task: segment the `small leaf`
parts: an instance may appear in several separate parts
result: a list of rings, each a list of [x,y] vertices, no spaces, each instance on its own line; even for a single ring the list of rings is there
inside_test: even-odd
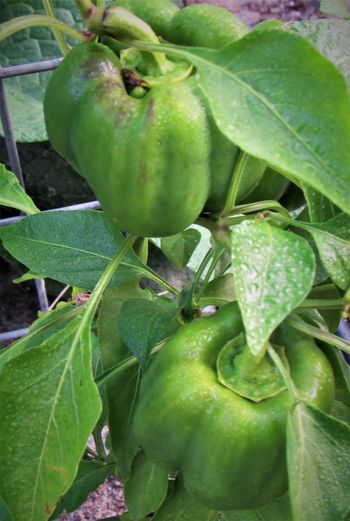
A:
[[[86,499],[89,493],[96,490],[105,480],[109,474],[113,474],[115,469],[115,464],[101,465],[103,464],[93,461],[86,461],[82,460],[79,466],[78,473],[72,485],[60,501],[50,519],[55,520],[64,510],[67,512],[72,512],[78,508]]]
[[[334,217],[341,211],[333,205],[328,198],[321,194],[316,190],[303,183],[303,190],[305,197],[307,201],[307,206],[310,219],[311,222],[321,223]]]
[[[173,328],[173,320],[179,311],[174,307],[169,311],[164,310],[163,306],[156,302],[143,299],[133,299],[125,302],[122,306],[119,319],[119,323],[120,333],[122,338],[131,351],[137,358],[141,366],[145,363],[153,347],[169,333],[170,328]]]
[[[179,269],[185,268],[201,239],[201,235],[199,231],[193,228],[190,228],[178,234],[161,239],[161,248],[165,256]]]
[[[82,210],[80,211],[66,211],[44,212],[26,218],[10,226],[0,229],[0,236],[6,249],[18,260],[24,264],[32,271],[36,273],[42,273],[53,279],[69,285],[81,287],[92,290],[115,253],[124,241],[123,235],[116,232],[112,233],[102,212]],[[110,284],[118,284],[133,280],[147,273],[147,268],[139,261],[135,255],[129,252],[124,259],[112,280]]]
[[[142,450],[137,455],[133,463],[131,477],[125,482],[125,498],[129,513],[132,519],[139,520],[143,518],[148,514],[157,510],[163,502],[167,494],[168,486],[168,470],[158,466],[149,460]]]
[[[209,282],[201,295],[200,294],[199,305],[202,307],[212,305],[220,307],[224,305],[229,302],[236,300],[236,295],[235,291],[233,275],[230,273],[218,277]]]
[[[247,338],[247,342],[253,354],[259,354],[264,347],[274,329],[303,301],[308,294],[312,286],[315,270],[315,262],[312,250],[306,240],[293,233],[271,226],[267,222],[246,221],[232,228],[232,265],[237,297],[241,310]]]
[[[90,324],[86,321],[82,326],[82,319],[79,315],[63,329],[37,347],[24,352],[7,363],[2,370],[0,384],[0,413],[2,421],[0,427],[0,486],[1,494],[16,521],[46,521],[60,497],[65,493],[72,483],[76,474],[78,464],[84,452],[88,438],[101,412],[100,398],[91,373],[91,347]]]
[[[308,228],[314,240],[318,250],[322,264],[328,274],[336,285],[345,291],[350,285],[350,229],[348,225],[350,220],[345,214],[341,214],[323,224],[316,225],[314,228]],[[342,239],[342,235],[347,238]]]
[[[223,512],[221,515],[221,521],[293,521],[290,504],[289,496],[286,493],[285,495],[275,500],[271,503],[262,507],[252,510],[243,510],[228,512]]]
[[[287,434],[287,454],[290,494],[294,518],[300,521],[309,521],[314,518],[318,521],[343,520],[349,512],[350,506],[350,471],[349,467],[350,449],[350,430],[347,425],[304,403],[300,402],[293,409],[289,416]]]
[[[35,205],[31,198],[26,194],[19,182],[17,177],[11,172],[7,170],[3,164],[0,164],[0,205],[14,208],[27,214],[34,214],[40,211]]]
[[[181,480],[177,479],[174,493],[166,499],[154,517],[154,521],[217,521],[218,517],[218,513],[196,502],[186,491]]]
[[[109,417],[108,421],[112,446],[112,451],[116,459],[118,472],[125,481],[129,476],[132,462],[138,446],[132,434],[132,416],[138,389],[139,373],[139,367],[137,363],[116,374],[106,385],[106,389],[108,400]],[[119,334],[119,314],[122,303],[133,298],[147,297],[147,293],[141,289],[136,282],[105,290],[102,300],[98,321],[98,329],[100,342],[102,366],[104,370],[112,369],[130,358],[130,352]]]

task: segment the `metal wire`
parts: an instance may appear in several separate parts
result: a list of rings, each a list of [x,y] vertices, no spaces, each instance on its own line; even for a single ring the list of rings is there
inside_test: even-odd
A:
[[[57,67],[62,58],[54,59],[7,67],[0,67],[0,111],[1,119],[10,166],[12,171],[17,177],[24,190],[25,186],[17,147],[12,125],[10,112],[7,100],[5,88],[5,82],[7,78],[52,70]],[[49,307],[49,303],[44,280],[40,279],[35,280],[35,286],[40,309],[43,311],[47,311]],[[0,342],[9,342],[28,334],[28,328],[22,328],[16,330],[0,333]],[[100,207],[98,201],[94,201],[86,203],[64,207],[55,210],[97,209]],[[6,226],[21,219],[26,216],[21,214],[15,217],[0,220],[0,226]]]

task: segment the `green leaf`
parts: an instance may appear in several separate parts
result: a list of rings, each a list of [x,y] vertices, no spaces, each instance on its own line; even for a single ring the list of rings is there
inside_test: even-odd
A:
[[[323,13],[346,18],[350,18],[350,12],[348,8],[347,0],[321,0],[320,11]]]
[[[34,141],[39,141],[47,139],[43,113],[42,102],[46,86],[50,76],[51,72],[45,72],[5,79],[5,86],[16,140],[21,142]],[[46,60],[61,56],[58,46],[50,29],[43,27],[36,27],[22,30],[0,43],[0,63],[3,67]],[[19,2],[15,0],[6,0],[0,11],[0,23],[22,15],[39,14],[44,14],[42,0],[26,0]],[[69,0],[53,0],[53,4],[56,10],[55,14],[61,20],[73,26],[80,25],[81,19],[78,8]]]
[[[154,301],[146,300],[142,298],[138,299],[133,299],[124,302],[121,308],[119,319],[119,328],[122,339],[128,347],[131,353],[135,355],[141,365],[144,365],[152,349],[157,343],[168,335],[169,331],[173,331],[173,320],[179,311],[175,306],[169,311],[165,310],[163,306]]]
[[[175,490],[173,494],[167,498],[153,518],[154,521],[217,521],[218,517],[218,513],[203,506],[195,501],[186,491],[181,480],[177,479],[175,487]]]
[[[79,310],[74,304],[62,302],[53,311],[41,312],[39,310],[39,318],[31,324],[28,334],[6,348],[0,355],[0,371],[7,362],[19,355],[24,351],[31,348],[39,346],[45,341],[58,332],[64,329],[79,311]]]
[[[132,434],[132,426],[131,421],[138,389],[139,375],[139,365],[135,363],[124,370],[115,374],[113,378],[106,385],[106,389],[108,400],[109,417],[108,421],[112,446],[112,451],[116,459],[118,472],[125,481],[130,474],[132,461],[138,446]],[[100,342],[102,366],[104,370],[115,368],[130,358],[130,353],[119,334],[119,317],[120,309],[124,301],[133,298],[147,297],[147,293],[139,288],[137,283],[133,283],[106,290],[102,299],[98,321],[98,329]]]
[[[335,379],[335,396],[330,413],[330,415],[345,422],[350,426],[350,369],[344,358],[343,354],[337,348],[327,345],[322,344],[321,346],[332,367]]]
[[[52,512],[58,500],[68,489],[72,483],[76,474],[78,464],[84,452],[89,434],[99,417],[101,410],[100,398],[91,372],[91,346],[90,323],[79,315],[63,329],[37,347],[24,352],[7,363],[2,370],[0,385],[0,413],[2,421],[0,427],[0,464],[1,468],[0,483],[1,494],[16,521],[45,521]]]
[[[113,473],[115,468],[114,464],[103,465],[100,463],[93,461],[86,461],[82,460],[80,463],[77,475],[72,485],[64,496],[60,500],[55,510],[50,519],[55,520],[64,510],[67,512],[72,512],[78,508],[86,499],[89,493],[96,490],[105,480],[108,475]]]
[[[32,271],[36,273],[42,273],[51,278],[66,284],[81,287],[92,290],[117,249],[123,243],[123,235],[116,232],[112,233],[102,212],[82,210],[80,211],[70,211],[44,212],[23,219],[10,226],[0,229],[0,236],[6,249],[18,260],[24,264]],[[146,273],[147,269],[130,251],[124,259],[110,284],[120,284],[137,278]]]
[[[13,519],[8,510],[3,500],[0,497],[0,520],[3,521],[13,521]]]
[[[286,494],[267,505],[251,511],[243,510],[228,512],[223,512],[221,515],[221,521],[293,521],[291,510],[289,496]]]
[[[315,519],[319,521],[344,520],[350,508],[350,471],[349,467],[350,449],[350,430],[347,425],[300,401],[293,409],[289,416],[287,434],[287,453],[290,496],[294,518],[300,521]]]
[[[125,482],[125,498],[128,511],[132,519],[139,520],[143,518],[148,514],[157,510],[163,502],[167,494],[168,486],[168,471],[150,461],[142,450],[137,455],[133,463],[131,477]]]
[[[34,214],[40,211],[35,205],[31,198],[27,195],[14,174],[6,169],[4,165],[0,163],[0,205],[1,205],[17,209],[22,212],[29,214]]]
[[[320,19],[318,20],[304,20],[300,22],[288,22],[283,25],[283,28],[300,35],[306,38],[333,63],[340,69],[350,86],[350,21],[331,19]]]
[[[190,228],[178,234],[161,239],[161,248],[165,256],[179,269],[185,268],[201,239],[201,235],[199,231],[193,228]]]
[[[350,217],[343,213],[324,223],[318,224],[313,227],[308,228],[316,244],[322,264],[328,274],[336,285],[345,291],[350,285]]]
[[[315,270],[315,262],[312,250],[306,240],[293,233],[271,226],[267,222],[246,221],[232,228],[232,265],[237,297],[241,310],[246,333],[247,342],[253,354],[259,354],[264,348],[272,332],[307,296],[312,286]]]
[[[218,277],[209,282],[201,295],[200,294],[199,305],[202,307],[212,305],[220,307],[231,301],[236,300],[236,296],[234,283],[234,279],[232,273],[229,273]]]
[[[340,210],[331,203],[329,199],[312,188],[304,183],[303,184],[303,190],[307,203],[307,207],[310,219],[310,221],[316,223],[320,223],[328,220],[336,216],[340,211]]]
[[[340,72],[303,37],[283,31],[274,30],[270,31],[253,31],[238,41],[219,50],[182,47],[160,46],[159,49],[184,57],[193,63],[198,70],[196,80],[206,96],[216,122],[221,131],[248,154],[263,159],[275,168],[311,185],[348,213],[350,213],[350,201],[348,195],[348,188],[350,184],[350,149],[349,145],[350,135],[350,98],[346,83]]]

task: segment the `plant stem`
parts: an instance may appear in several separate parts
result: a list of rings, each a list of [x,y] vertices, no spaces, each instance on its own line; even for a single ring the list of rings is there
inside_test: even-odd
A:
[[[349,342],[326,331],[318,329],[318,328],[308,324],[299,319],[290,317],[286,320],[290,325],[299,331],[335,347],[349,354],[350,354],[350,342]]]
[[[294,401],[298,401],[299,397],[298,395],[298,391],[293,382],[289,373],[275,350],[271,345],[268,345],[267,352],[275,364],[280,373],[281,374],[290,394]]]
[[[52,29],[56,29],[80,41],[86,41],[90,40],[90,37],[65,23],[51,16],[35,15],[26,15],[24,16],[18,17],[5,22],[0,25],[0,41],[23,29],[30,28],[28,27],[43,26],[49,27]]]
[[[237,205],[230,213],[231,216],[239,214],[262,212],[260,211],[275,209],[276,211],[289,218],[289,213],[287,209],[282,206],[279,202],[272,200],[266,200],[264,201],[260,201],[255,203],[251,203],[242,205]]]
[[[224,207],[220,214],[220,218],[230,214],[234,207],[237,197],[243,174],[245,168],[249,157],[245,152],[241,151],[237,162],[233,171],[230,185]]]
[[[341,309],[343,306],[343,302],[339,299],[307,299],[297,308],[300,309],[304,309],[315,308],[322,309],[320,308],[333,309]]]
[[[70,49],[61,32],[61,31],[58,30],[54,28],[52,30],[60,50],[63,56],[64,56],[68,53]],[[52,2],[52,0],[42,0],[45,11],[47,16],[52,16],[50,17],[56,18],[54,8]]]

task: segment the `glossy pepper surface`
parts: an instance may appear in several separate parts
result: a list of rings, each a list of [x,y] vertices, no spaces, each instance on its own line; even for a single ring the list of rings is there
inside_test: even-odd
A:
[[[84,43],[74,47],[51,77],[45,96],[45,112],[47,131],[52,144],[86,179],[101,203],[103,209],[117,229],[134,233],[141,236],[159,236],[175,234],[190,225],[201,212],[208,194],[209,184],[209,164],[210,144],[206,113],[197,97],[193,94],[191,86],[185,81],[163,83],[150,89],[142,99],[136,99],[129,95],[124,85],[118,58],[108,47],[98,43]]]
[[[181,471],[186,489],[196,500],[214,510],[250,509],[266,504],[285,493],[288,487],[286,464],[286,429],[287,413],[291,403],[288,391],[283,389],[275,395],[257,402],[243,397],[218,380],[218,361],[225,345],[242,331],[242,323],[238,305],[232,302],[212,316],[196,320],[182,328],[170,339],[156,356],[141,383],[140,398],[135,414],[134,427],[136,438],[145,452],[154,462],[173,471]],[[288,335],[285,344],[285,355],[294,383],[303,397],[315,407],[327,411],[331,408],[334,396],[334,379],[332,369],[326,357],[313,341],[298,335]]]
[[[240,19],[227,9],[211,4],[202,3],[189,5],[181,9],[177,8],[170,0],[116,0],[115,4],[129,10],[149,24],[159,36],[170,42],[181,45],[219,49],[234,42],[243,37],[249,32],[248,27]],[[206,211],[215,212],[223,209],[234,171],[240,156],[238,147],[225,137],[218,128],[211,114],[206,99],[198,89],[196,92],[206,109],[210,133],[211,146],[210,163],[210,188],[205,207]],[[279,173],[267,167],[265,162],[257,158],[250,156],[246,166],[246,171],[241,181],[237,197],[237,203],[247,203],[270,199],[277,200],[283,195],[289,185],[289,181]]]

